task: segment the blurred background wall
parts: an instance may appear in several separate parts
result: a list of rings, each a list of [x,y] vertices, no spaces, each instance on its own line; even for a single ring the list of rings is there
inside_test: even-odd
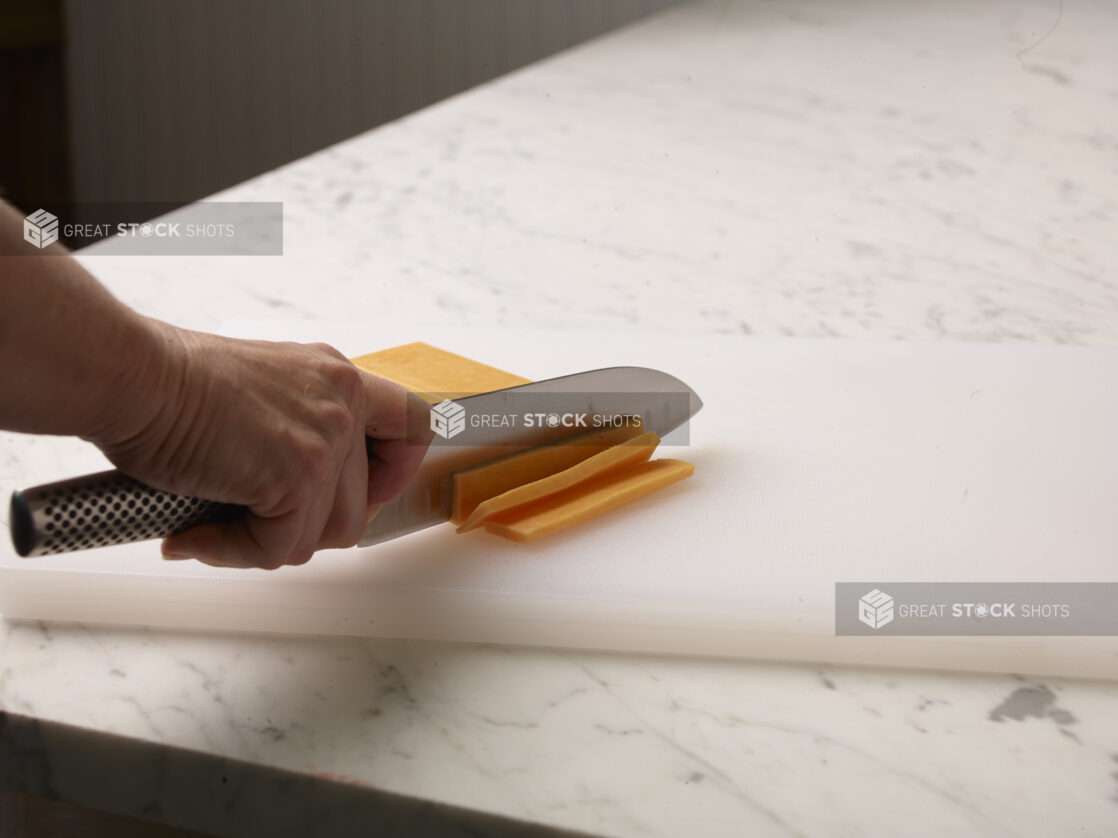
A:
[[[0,187],[5,196],[29,213],[46,199],[62,204],[85,201],[192,201],[670,5],[674,0],[36,0],[27,4],[0,3]]]

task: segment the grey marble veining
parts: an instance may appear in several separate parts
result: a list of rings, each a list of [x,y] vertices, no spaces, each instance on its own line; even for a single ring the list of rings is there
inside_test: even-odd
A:
[[[373,345],[377,322],[394,321],[815,336],[1114,344],[1118,337],[1118,68],[1118,9],[1105,2],[743,2],[691,3],[228,190],[215,200],[283,200],[286,220],[283,257],[147,258],[88,252],[80,257],[115,293],[144,312],[187,326],[213,330],[231,316],[367,321]],[[55,625],[0,624],[0,751],[5,783],[156,818],[194,806],[220,834],[259,834],[237,818],[313,787],[327,795],[356,789],[352,811],[406,826],[411,798],[429,802],[431,817],[457,818],[460,809],[602,835],[1113,835],[1118,828],[1118,686],[1103,683],[318,638],[246,637]],[[3,434],[0,438],[0,489],[98,467],[98,456],[80,443]],[[122,797],[112,761],[125,741],[149,762],[147,794]],[[205,785],[221,761],[237,764],[227,790]],[[500,834],[501,820],[469,823],[483,834]]]
[[[120,294],[138,306],[213,327],[228,312],[392,319],[589,328],[650,328],[794,335],[1109,343],[1118,335],[1118,292],[1113,274],[1118,193],[1113,168],[1118,67],[1104,35],[1112,13],[1105,4],[1074,4],[1047,38],[1028,49],[1051,21],[1052,4],[936,5],[913,10],[894,3],[846,3],[824,7],[781,3],[707,3],[682,9],[483,87],[392,125],[235,188],[221,197],[283,200],[288,218],[284,259],[92,260]]]
[[[1010,677],[729,662],[344,639],[263,638],[20,624],[5,628],[4,644],[42,662],[37,672],[4,671],[4,704],[16,731],[27,731],[23,717],[36,716],[41,747],[21,734],[17,744],[40,768],[13,778],[17,783],[83,802],[105,797],[117,811],[178,813],[166,821],[190,826],[192,806],[218,834],[253,834],[243,826],[274,794],[286,799],[291,784],[310,795],[306,812],[316,812],[316,778],[375,789],[364,802],[370,817],[401,795],[602,834],[820,834],[855,830],[910,835],[1059,833],[1069,823],[1100,836],[1113,824],[1114,762],[1113,683],[1031,681]],[[252,790],[217,816],[204,795],[222,799],[221,775]],[[154,779],[121,754],[162,766],[170,780]],[[59,719],[89,730],[80,737],[51,723]],[[131,769],[148,785],[126,784]],[[254,763],[298,776],[253,770]],[[1022,789],[1052,790],[1032,799]],[[120,736],[146,744],[123,746]]]

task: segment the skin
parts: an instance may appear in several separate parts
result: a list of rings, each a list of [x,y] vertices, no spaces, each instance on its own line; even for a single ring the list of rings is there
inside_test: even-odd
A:
[[[0,428],[30,433],[78,436],[98,446],[118,469],[158,489],[247,506],[250,513],[241,521],[197,527],[162,541],[164,558],[194,558],[211,565],[267,568],[306,563],[317,549],[353,546],[383,503],[398,494],[416,470],[430,440],[428,404],[401,387],[359,370],[331,346],[237,340],[185,329],[141,315],[116,299],[56,243],[38,252],[22,240],[22,215],[0,200],[0,395]],[[373,437],[374,460],[366,458],[365,435]]]

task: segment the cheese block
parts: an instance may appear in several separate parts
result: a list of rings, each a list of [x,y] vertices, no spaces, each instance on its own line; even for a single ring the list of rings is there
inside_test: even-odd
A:
[[[605,475],[593,481],[547,497],[485,521],[484,526],[488,532],[519,542],[527,542],[592,519],[690,476],[694,470],[693,464],[673,459],[659,459]]]
[[[477,528],[487,520],[507,513],[528,504],[648,460],[660,440],[654,432],[647,432],[594,454],[566,469],[546,477],[526,483],[480,503],[456,531],[461,533]]]
[[[530,379],[521,377],[421,342],[415,342],[352,358],[351,362],[360,369],[394,382],[419,395],[432,404],[451,399],[497,390],[529,383]]]
[[[639,425],[634,424],[595,429],[568,437],[551,444],[505,455],[458,472],[452,476],[452,505],[450,519],[455,524],[462,524],[481,503],[523,485],[555,474],[640,434],[642,429]]]

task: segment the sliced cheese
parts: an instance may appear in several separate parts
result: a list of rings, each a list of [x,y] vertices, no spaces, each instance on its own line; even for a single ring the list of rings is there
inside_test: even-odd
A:
[[[480,526],[487,520],[504,514],[533,502],[572,488],[620,469],[636,465],[649,459],[660,439],[654,432],[648,432],[592,455],[570,467],[552,475],[524,484],[482,502],[473,511],[457,530],[460,534]]]
[[[450,519],[453,524],[462,524],[481,503],[516,488],[564,470],[588,458],[640,434],[643,429],[637,425],[619,425],[578,434],[553,443],[502,456],[456,473],[452,477],[452,499]]]
[[[350,359],[355,366],[375,375],[397,383],[433,404],[448,398],[455,398],[502,389],[528,383],[530,380],[421,342],[414,342]]]
[[[635,424],[593,430],[551,444],[503,456],[453,475],[451,522],[462,525],[460,532],[483,525],[487,530],[518,541],[528,541],[601,514],[690,475],[694,466],[675,460],[647,461],[658,440],[640,442],[642,428]],[[350,359],[358,368],[406,387],[431,403],[530,383],[528,379],[417,341]]]
[[[519,542],[528,542],[597,517],[666,486],[690,476],[694,470],[693,464],[673,459],[660,459],[642,463],[627,469],[609,473],[598,479],[552,495],[485,521],[484,525],[487,531]]]

